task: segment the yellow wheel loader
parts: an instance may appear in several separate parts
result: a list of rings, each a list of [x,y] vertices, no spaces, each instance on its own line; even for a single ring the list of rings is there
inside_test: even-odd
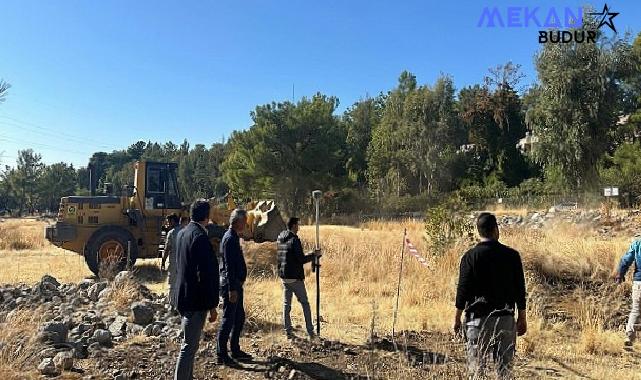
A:
[[[82,254],[88,266],[95,274],[100,275],[101,270],[119,271],[133,265],[138,258],[159,258],[159,248],[163,242],[163,231],[165,220],[168,215],[189,216],[189,205],[181,204],[176,173],[177,165],[173,163],[138,161],[135,165],[134,186],[126,188],[121,196],[111,195],[96,196],[93,171],[90,167],[90,182],[91,196],[67,196],[62,198],[56,223],[45,227],[45,238],[59,247]],[[252,202],[247,205],[248,219],[243,239],[259,242],[275,241],[279,233],[286,227],[278,209],[273,201]],[[228,225],[229,214],[236,206],[232,199],[228,198],[227,202],[219,202],[212,198],[210,218],[211,223],[208,227],[209,236],[216,248]]]

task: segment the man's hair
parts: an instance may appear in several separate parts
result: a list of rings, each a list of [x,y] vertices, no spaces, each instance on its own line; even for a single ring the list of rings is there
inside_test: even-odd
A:
[[[240,219],[245,218],[247,217],[247,213],[244,209],[240,209],[238,208],[233,210],[230,216],[229,221],[229,226],[233,226],[235,222],[239,221]]]
[[[191,208],[191,219],[196,222],[201,222],[209,217],[210,209],[210,205],[208,201],[204,199],[198,199],[192,203]]]
[[[295,217],[290,217],[287,223],[287,227],[290,231],[292,229],[294,225],[298,225],[299,223],[299,218]]]
[[[498,226],[496,218],[494,215],[488,212],[482,212],[478,217],[476,223],[478,232],[481,237],[487,238],[491,237],[491,236],[494,231]]]
[[[175,214],[171,214],[167,216],[166,220],[175,223],[173,224],[178,224],[179,222],[179,217]]]

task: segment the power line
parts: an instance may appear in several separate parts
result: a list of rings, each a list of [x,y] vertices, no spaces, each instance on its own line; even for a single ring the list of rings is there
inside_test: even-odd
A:
[[[78,144],[89,145],[98,149],[110,149],[107,145],[98,145],[89,143],[81,138],[77,137],[65,137],[53,132],[43,131],[45,130],[32,129],[26,126],[11,122],[1,121],[0,119],[0,125],[4,125],[18,128],[22,129],[39,134],[41,134],[48,139],[56,139],[67,143],[70,141],[74,142]]]
[[[60,131],[56,129],[25,121],[10,116],[4,115],[0,115],[0,118],[8,119],[14,122],[14,126],[17,122],[17,126],[22,127],[27,126],[31,126],[38,129],[42,131],[48,131],[56,136],[64,136],[72,139],[79,140],[84,143],[91,142],[101,147],[108,148],[103,142],[86,137],[82,137],[82,138]]]
[[[5,141],[17,143],[27,144],[39,146],[42,149],[47,149],[76,154],[89,155],[89,156],[94,153],[83,151],[79,151],[62,148],[56,146],[40,143],[18,139],[2,135],[0,135],[0,141]]]

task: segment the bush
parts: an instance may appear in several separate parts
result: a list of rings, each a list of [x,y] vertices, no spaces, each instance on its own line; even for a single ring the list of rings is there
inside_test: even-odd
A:
[[[472,233],[472,226],[469,220],[464,214],[467,208],[460,197],[453,196],[446,201],[434,207],[429,208],[426,213],[425,226],[426,238],[428,246],[434,255],[440,255],[447,251],[456,241]]]

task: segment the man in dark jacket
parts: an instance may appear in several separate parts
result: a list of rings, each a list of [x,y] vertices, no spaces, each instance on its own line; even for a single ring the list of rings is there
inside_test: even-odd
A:
[[[455,334],[461,330],[461,317],[464,310],[466,315],[466,329],[468,360],[468,366],[473,375],[481,375],[485,367],[485,356],[492,353],[496,363],[499,378],[509,378],[511,374],[511,364],[514,355],[517,333],[520,337],[527,331],[526,312],[526,293],[523,267],[519,253],[499,242],[499,231],[495,216],[489,213],[481,213],[477,219],[477,229],[482,241],[478,245],[465,253],[461,260],[456,300],[456,314],[454,324]],[[518,321],[514,321],[515,305],[518,309]]]
[[[172,302],[182,317],[182,328],[184,336],[175,372],[174,380],[191,380],[193,376],[193,361],[198,348],[203,328],[209,313],[209,322],[214,322],[217,317],[216,309],[219,302],[219,276],[217,259],[207,235],[205,227],[209,221],[210,204],[205,200],[196,200],[191,207],[191,222],[178,233],[176,248],[176,278],[175,289]]]
[[[247,269],[240,243],[240,235],[244,231],[247,221],[247,214],[245,210],[236,209],[230,215],[229,228],[225,233],[220,244],[221,261],[220,266],[220,292],[223,299],[223,316],[217,336],[217,360],[219,364],[235,365],[234,359],[241,360],[251,360],[252,356],[240,349],[239,341],[245,321],[243,286],[247,276]],[[231,356],[230,358],[227,345],[230,340]]]
[[[314,260],[315,257],[320,256],[320,252],[316,251],[308,255],[304,254],[301,242],[297,234],[299,227],[299,218],[290,218],[287,224],[288,229],[280,233],[277,239],[278,249],[278,269],[279,275],[282,280],[284,293],[283,302],[283,315],[284,329],[289,339],[293,337],[293,332],[291,318],[290,314],[291,308],[292,295],[295,294],[302,307],[306,325],[307,332],[310,338],[314,338],[314,327],[312,321],[311,310],[307,295],[304,281],[305,275],[303,265]]]

